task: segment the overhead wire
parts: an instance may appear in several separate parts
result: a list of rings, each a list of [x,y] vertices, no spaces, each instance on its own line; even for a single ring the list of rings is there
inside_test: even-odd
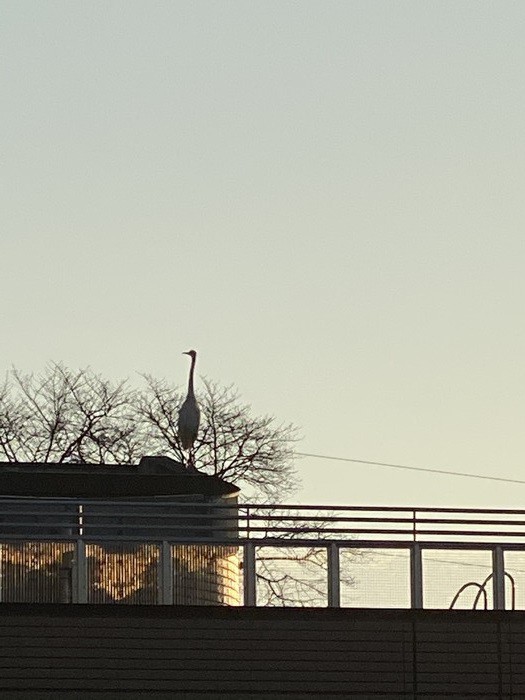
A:
[[[298,456],[337,461],[404,470],[437,474],[449,476],[463,477],[467,478],[509,483],[525,485],[525,480],[516,479],[464,472],[433,468],[421,467],[359,459],[317,454],[312,453],[294,452]]]

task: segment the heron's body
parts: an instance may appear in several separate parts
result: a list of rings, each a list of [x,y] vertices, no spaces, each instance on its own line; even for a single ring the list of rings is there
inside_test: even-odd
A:
[[[191,450],[196,439],[198,432],[200,417],[200,411],[194,396],[188,395],[182,405],[179,411],[178,422],[178,434],[183,450]]]
[[[188,354],[192,360],[190,369],[187,396],[179,411],[178,422],[178,436],[183,450],[189,451],[189,460],[190,466],[194,466],[192,452],[193,446],[198,434],[200,419],[200,411],[194,393],[194,373],[196,361],[196,352],[193,350],[183,354]]]

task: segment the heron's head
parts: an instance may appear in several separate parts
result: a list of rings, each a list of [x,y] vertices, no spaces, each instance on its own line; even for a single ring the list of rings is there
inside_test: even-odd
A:
[[[196,352],[195,350],[189,350],[191,351],[186,351],[181,354],[186,354],[190,356],[193,360],[195,358],[197,353]]]

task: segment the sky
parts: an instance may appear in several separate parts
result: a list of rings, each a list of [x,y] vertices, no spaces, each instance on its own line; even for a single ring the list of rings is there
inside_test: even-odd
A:
[[[524,180],[525,170],[524,3],[458,0],[220,0],[46,0],[3,0],[0,4],[1,157],[0,220],[0,281],[2,334],[0,369],[41,370],[51,360],[93,369],[115,379],[147,372],[183,384],[189,367],[182,350],[198,350],[197,373],[224,384],[234,383],[253,410],[299,426],[301,452],[433,468],[525,480]],[[304,457],[296,461],[301,484],[294,501],[325,504],[525,507],[525,485],[407,471]]]

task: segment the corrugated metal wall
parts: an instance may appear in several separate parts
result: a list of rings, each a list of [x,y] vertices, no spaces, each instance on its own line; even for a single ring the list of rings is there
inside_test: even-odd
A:
[[[329,697],[400,698],[525,698],[525,614],[508,612],[242,608],[93,605],[40,605],[6,604],[0,605],[0,697],[5,698],[182,698],[325,698]]]

